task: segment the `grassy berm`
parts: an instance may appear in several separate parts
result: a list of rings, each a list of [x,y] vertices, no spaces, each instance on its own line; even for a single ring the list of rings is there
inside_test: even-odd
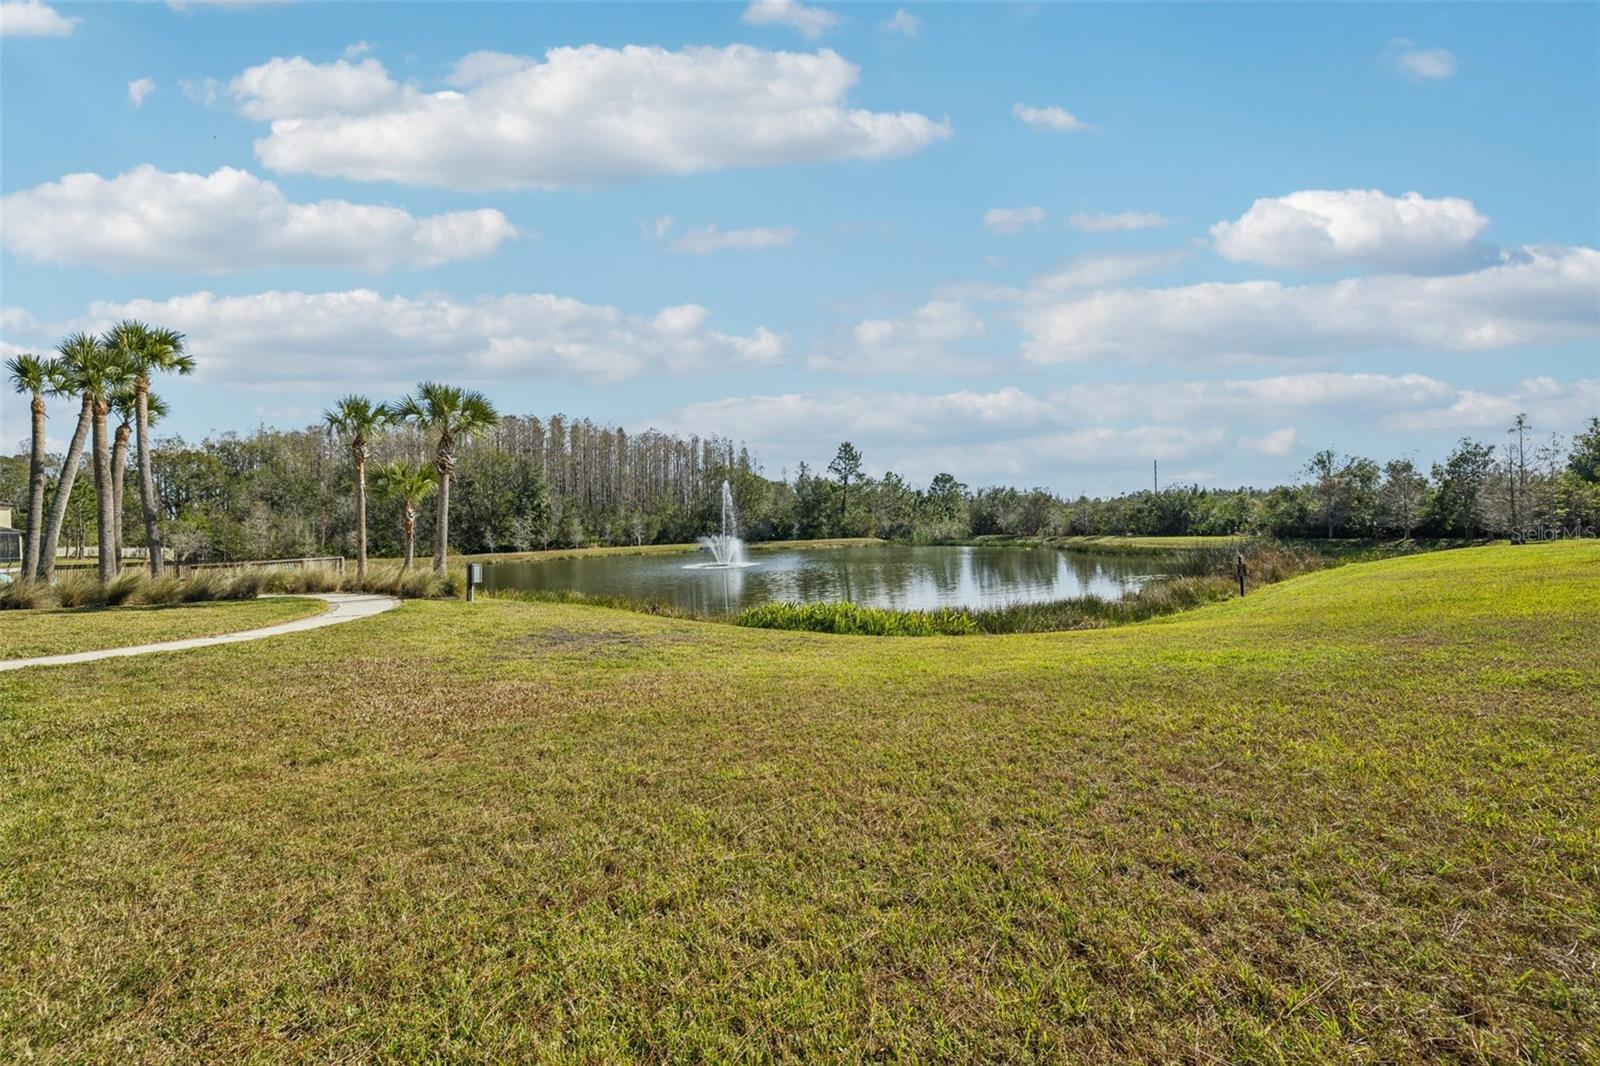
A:
[[[873,639],[749,629],[560,604],[413,602],[374,620],[265,642],[0,676],[0,1060],[758,1060],[1597,1061],[1600,1029],[1600,544],[1470,549],[1345,566],[1155,622],[1064,634]]]

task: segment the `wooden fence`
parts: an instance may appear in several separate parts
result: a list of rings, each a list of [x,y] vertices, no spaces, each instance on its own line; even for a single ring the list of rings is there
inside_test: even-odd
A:
[[[225,570],[252,569],[304,569],[319,567],[334,570],[342,574],[345,568],[345,559],[342,555],[288,559],[200,562],[187,562],[174,564],[175,571],[180,577],[189,575],[198,570],[220,569]]]

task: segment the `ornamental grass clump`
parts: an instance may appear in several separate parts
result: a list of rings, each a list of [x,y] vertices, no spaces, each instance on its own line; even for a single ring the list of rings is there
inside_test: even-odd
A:
[[[128,604],[145,602],[143,595],[147,581],[145,572],[141,569],[123,569],[103,585],[101,601],[107,606],[123,606]]]
[[[902,611],[863,606],[849,602],[830,603],[770,603],[747,608],[734,617],[734,624],[747,627],[798,630],[849,635],[898,636],[964,635],[979,632],[978,625],[967,611],[949,608],[927,611]]]
[[[49,583],[35,579],[19,579],[0,587],[0,610],[28,610],[54,606],[56,602],[54,590]]]
[[[103,585],[91,571],[75,571],[62,574],[54,583],[56,603],[62,608],[71,608],[102,605],[105,601]]]

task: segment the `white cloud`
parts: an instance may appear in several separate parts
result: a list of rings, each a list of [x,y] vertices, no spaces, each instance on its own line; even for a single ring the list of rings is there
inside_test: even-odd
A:
[[[240,10],[261,6],[272,6],[291,3],[295,0],[167,0],[167,5],[170,9],[185,14],[200,8],[214,8]]]
[[[661,215],[656,218],[653,223],[652,228],[654,236],[658,239],[664,239],[671,231],[674,225],[674,218],[670,215]]]
[[[63,16],[39,0],[3,0],[0,4],[0,36],[67,36],[71,34],[81,19]]]
[[[1436,432],[1440,431],[1467,432],[1478,430],[1504,430],[1519,413],[1528,413],[1535,430],[1577,427],[1589,418],[1600,415],[1600,377],[1564,383],[1547,376],[1524,379],[1509,392],[1496,393],[1478,389],[1463,389],[1448,403],[1430,409],[1402,414],[1392,419],[1392,426],[1402,430]]]
[[[1059,131],[1086,131],[1095,129],[1094,125],[1084,122],[1059,106],[1036,107],[1025,105],[1019,102],[1014,105],[1013,114],[1024,123],[1036,129]]]
[[[371,53],[376,49],[376,45],[363,39],[346,46],[342,53],[342,58],[347,61],[354,60]]]
[[[1078,213],[1071,216],[1070,223],[1073,227],[1082,231],[1095,233],[1136,230],[1166,226],[1170,221],[1159,213],[1130,211],[1118,213]]]
[[[861,321],[851,329],[847,340],[835,350],[812,356],[807,362],[812,368],[857,373],[949,372],[976,369],[980,363],[961,346],[986,334],[985,322],[961,301],[937,300],[927,303],[908,317],[896,319],[873,319]]]
[[[1024,304],[1050,302],[1065,294],[1112,285],[1135,278],[1157,274],[1179,264],[1190,254],[1181,248],[1142,252],[1090,254],[1069,258],[1054,270],[1035,277],[1025,286],[1009,286],[983,282],[962,282],[943,287],[939,294],[945,298],[978,300],[987,302]]]
[[[1016,387],[936,393],[843,390],[738,396],[691,404],[656,421],[664,428],[718,427],[718,431],[748,442],[761,454],[825,459],[838,439],[848,438],[862,448],[874,470],[894,469],[920,480],[947,469],[965,480],[1053,481],[1063,491],[1062,470],[1075,470],[1072,480],[1098,475],[1112,491],[1148,482],[1149,460],[1234,467],[1229,477],[1241,477],[1239,453],[1281,461],[1309,449],[1294,421],[1337,425],[1342,431],[1503,429],[1518,409],[1530,411],[1541,430],[1577,428],[1600,401],[1600,379],[1566,383],[1534,378],[1504,395],[1460,388],[1422,375],[1308,373],[1249,379],[1084,383],[1040,395]],[[1268,462],[1271,480],[1289,476],[1280,462]]]
[[[128,98],[133,107],[137,108],[141,107],[146,98],[156,90],[157,86],[155,81],[147,76],[128,82],[127,89]]]
[[[220,272],[275,266],[364,268],[428,267],[452,260],[485,257],[518,232],[500,211],[484,209],[417,217],[397,207],[332,200],[303,204],[290,203],[274,183],[226,166],[209,175],[164,172],[146,164],[110,179],[86,172],[0,198],[4,246],[37,261],[94,264],[113,270],[165,269]]]
[[[384,180],[476,190],[565,187],[654,175],[684,175],[735,167],[755,167],[904,155],[951,135],[950,125],[910,112],[876,112],[845,107],[845,96],[858,79],[859,69],[827,48],[814,54],[769,51],[744,45],[669,50],[637,46],[615,49],[591,45],[552,49],[541,59],[477,52],[460,60],[451,79],[454,89],[432,93],[396,84],[376,59],[315,65],[304,58],[278,59],[243,72],[229,86],[246,114],[271,121],[270,133],[255,143],[256,155],[272,170],[365,180]]]
[[[222,86],[216,79],[210,77],[202,79],[180,79],[178,83],[180,89],[189,100],[208,107],[216,105],[221,98]]]
[[[1076,384],[1052,393],[1050,399],[1067,422],[1094,419],[1115,422],[1146,418],[1164,423],[1226,418],[1230,423],[1261,417],[1277,419],[1287,413],[1355,421],[1396,412],[1424,410],[1453,402],[1459,393],[1447,383],[1421,374],[1390,375],[1371,373],[1309,372],[1256,378],[1207,380],[1094,382]]]
[[[1015,208],[992,208],[983,215],[983,224],[993,233],[1007,235],[1017,234],[1027,227],[1041,224],[1044,218],[1044,211],[1039,205]]]
[[[795,0],[753,0],[743,12],[742,21],[750,25],[785,25],[795,30],[808,40],[814,40],[838,24],[840,16],[823,8],[806,5]]]
[[[1407,76],[1415,80],[1442,80],[1450,77],[1456,72],[1456,59],[1452,52],[1443,48],[1423,48],[1404,38],[1395,38],[1389,42],[1383,53],[1385,60]]]
[[[1303,190],[1279,197],[1257,199],[1239,220],[1219,222],[1210,229],[1217,251],[1229,260],[1300,269],[1318,269],[1358,264],[1384,269],[1417,270],[1467,266],[1483,260],[1489,251],[1475,240],[1489,222],[1468,200],[1451,197],[1431,199],[1412,191],[1397,199],[1377,190]]]
[[[1105,290],[1067,300],[1044,300],[1022,307],[1016,315],[1026,335],[1024,359],[1045,364],[1104,358],[1197,360],[1217,356],[1304,357],[1389,348],[1482,351],[1527,344],[1559,342],[1594,337],[1600,324],[1600,252],[1586,248],[1528,248],[1488,268],[1466,274],[1435,277],[1379,275],[1293,287],[1270,281],[1198,284],[1172,288]]]
[[[1295,427],[1284,427],[1256,437],[1240,437],[1237,443],[1244,449],[1268,456],[1284,456],[1289,454],[1297,447],[1298,435]]]
[[[907,37],[914,37],[920,34],[922,26],[922,20],[917,16],[901,8],[896,10],[893,16],[883,22],[880,27],[883,31]]]
[[[688,231],[668,246],[670,250],[697,255],[704,255],[723,250],[751,250],[787,246],[799,236],[799,230],[793,226],[748,228],[723,231],[713,224]],[[658,236],[665,236],[662,231],[658,219]]]
[[[992,439],[1051,425],[1051,405],[1012,386],[990,392],[962,391],[945,394],[835,390],[816,393],[742,396],[690,404],[664,421],[672,425],[715,425],[722,434],[788,447],[813,441],[820,426],[832,435],[881,441],[892,440],[919,443]]]
[[[274,291],[235,297],[199,292],[162,301],[96,302],[85,317],[58,329],[100,329],[127,316],[160,323],[185,332],[198,359],[200,382],[315,388],[329,394],[353,386],[374,391],[404,387],[419,377],[434,376],[506,386],[516,379],[555,375],[612,383],[651,371],[726,371],[781,362],[786,350],[784,338],[760,326],[748,335],[730,335],[707,328],[708,310],[693,303],[666,308],[650,318],[551,294],[507,294],[464,301],[445,296],[385,297],[369,289],[316,293]]]
[[[337,113],[360,114],[391,106],[401,92],[378,59],[367,58],[354,63],[343,59],[322,65],[298,56],[286,59],[275,57],[266,63],[246,70],[228,83],[228,90],[246,117],[273,122],[275,130],[280,120],[308,119]]]

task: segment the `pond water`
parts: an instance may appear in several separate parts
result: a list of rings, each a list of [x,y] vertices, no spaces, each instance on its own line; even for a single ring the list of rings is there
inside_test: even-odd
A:
[[[732,568],[706,567],[710,553],[598,556],[489,564],[485,569],[486,588],[578,592],[587,595],[662,602],[702,615],[724,614],[769,601],[807,602],[848,601],[876,607],[921,610],[943,607],[987,608],[1022,602],[1040,602],[1093,594],[1111,599],[1159,574],[1162,560],[1158,557],[1067,552],[1041,548],[874,545],[845,548],[750,550],[748,565]]]

